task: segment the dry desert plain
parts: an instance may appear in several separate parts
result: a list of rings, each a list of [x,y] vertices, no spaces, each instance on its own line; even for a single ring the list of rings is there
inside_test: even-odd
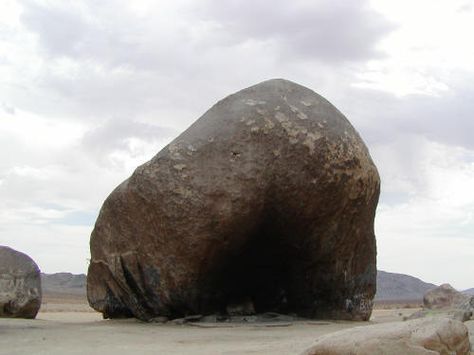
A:
[[[183,325],[144,323],[133,319],[121,320],[102,320],[101,315],[89,308],[84,297],[79,295],[45,295],[40,312],[35,320],[15,319],[0,319],[0,354],[184,354],[298,354],[312,345],[321,335],[352,327],[384,322],[400,321],[418,309],[412,308],[402,308],[395,306],[389,309],[375,309],[370,322],[322,321],[301,321],[252,324],[218,323],[190,323]],[[474,333],[474,320],[466,323]]]

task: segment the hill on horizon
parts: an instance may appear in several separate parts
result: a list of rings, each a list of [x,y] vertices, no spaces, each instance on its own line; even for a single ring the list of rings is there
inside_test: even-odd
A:
[[[60,273],[56,273],[50,274],[41,273],[41,278],[43,294],[63,294],[82,295],[86,296],[86,274],[75,274],[64,272]]]
[[[472,288],[462,291],[464,294],[470,295],[474,296],[474,288]]]
[[[437,286],[409,275],[388,272],[379,270],[377,274],[377,291],[374,301],[422,301],[424,293]],[[59,273],[47,274],[43,273],[41,274],[43,293],[48,294],[59,294],[86,295],[86,274],[75,274],[64,272]],[[474,294],[474,288],[462,292],[469,294]]]
[[[409,275],[389,272],[378,270],[377,275],[377,291],[374,301],[422,301],[424,294],[431,289],[437,287],[437,285],[425,282],[418,278]]]

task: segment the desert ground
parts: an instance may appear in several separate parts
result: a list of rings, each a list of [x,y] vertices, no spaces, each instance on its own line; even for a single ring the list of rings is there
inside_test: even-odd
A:
[[[416,308],[399,308],[394,304],[392,309],[386,306],[374,310],[371,322],[315,321],[306,320],[290,322],[252,324],[218,323],[201,323],[180,325],[145,323],[133,319],[121,320],[102,320],[101,315],[89,308],[83,296],[73,295],[52,295],[45,296],[40,312],[35,320],[15,319],[0,319],[0,354],[7,354],[143,354],[298,354],[309,347],[322,335],[339,330],[357,326],[363,326],[375,323],[399,321],[416,310]],[[469,321],[470,330],[474,332],[474,321]]]

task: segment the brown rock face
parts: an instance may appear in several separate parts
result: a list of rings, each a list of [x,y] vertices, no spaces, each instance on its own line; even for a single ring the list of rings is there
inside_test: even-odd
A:
[[[178,317],[190,314],[225,313],[227,306],[251,302],[256,312],[294,312],[302,316],[365,320],[370,317],[376,281],[376,249],[373,223],[380,185],[378,173],[361,138],[344,116],[326,100],[309,89],[288,81],[278,79],[264,82],[229,96],[219,102],[150,161],[137,168],[131,177],[118,186],[105,201],[91,237],[91,259],[87,282],[89,304],[108,318],[133,316],[145,320],[158,316]]]
[[[440,318],[436,319],[422,319],[403,322],[386,323],[363,327],[358,327],[329,334],[318,339],[315,345],[301,355],[341,355],[345,354],[364,355],[382,354],[391,355],[407,354],[420,355],[430,355],[434,354],[449,355],[453,354],[460,355],[469,355],[470,351],[469,333],[467,327],[461,322],[448,319]]]
[[[39,269],[35,262],[27,255],[4,246],[0,246],[0,317],[17,318],[35,318],[39,310],[41,303],[41,282]]]

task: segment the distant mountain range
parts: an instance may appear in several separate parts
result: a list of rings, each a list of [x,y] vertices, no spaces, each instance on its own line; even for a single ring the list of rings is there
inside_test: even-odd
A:
[[[41,273],[41,277],[43,293],[50,294],[52,293],[57,294],[61,294],[84,295],[85,297],[86,291],[86,275],[82,274],[61,273],[47,274]]]
[[[470,295],[474,296],[474,288],[472,288],[462,291],[464,294]]]
[[[436,285],[425,282],[415,277],[403,274],[393,273],[378,270],[377,276],[377,292],[375,297],[375,301],[422,301],[424,294],[429,290],[437,286]],[[86,275],[82,274],[61,273],[47,274],[41,273],[43,293],[82,295],[86,295]],[[474,295],[474,287],[463,292],[470,295]]]
[[[422,301],[424,295],[427,291],[436,287],[436,285],[429,283],[427,283],[415,277],[409,275],[387,272],[379,270],[377,274],[377,292],[375,297],[375,301]]]

